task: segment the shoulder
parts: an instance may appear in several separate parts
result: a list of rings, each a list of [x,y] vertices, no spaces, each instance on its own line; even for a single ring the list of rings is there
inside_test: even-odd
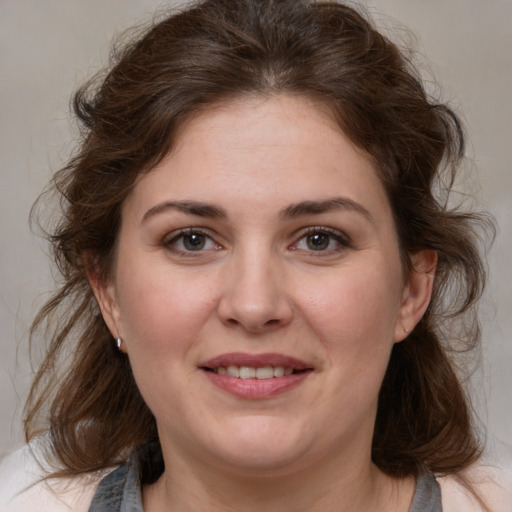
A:
[[[105,473],[67,478],[42,480],[48,474],[38,460],[37,453],[38,449],[36,445],[31,444],[20,448],[3,459],[0,463],[0,511],[5,512],[26,512],[34,510],[41,512],[87,512],[97,486],[102,477]]]
[[[481,460],[466,470],[459,476],[446,476],[437,478],[441,491],[443,507],[443,512],[457,512],[461,511],[470,512],[480,512],[484,510],[473,495],[463,484],[460,477],[470,484],[472,488],[489,508],[490,512],[512,512],[512,457],[499,461]]]

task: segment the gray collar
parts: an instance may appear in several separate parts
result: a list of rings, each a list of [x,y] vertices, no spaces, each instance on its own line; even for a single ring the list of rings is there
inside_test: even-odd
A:
[[[89,512],[143,512],[141,488],[142,488],[141,453],[144,454],[147,449],[132,456],[127,464],[121,466],[109,474],[101,480],[89,508]],[[439,484],[431,474],[423,474],[418,477],[410,512],[442,512],[441,495]]]

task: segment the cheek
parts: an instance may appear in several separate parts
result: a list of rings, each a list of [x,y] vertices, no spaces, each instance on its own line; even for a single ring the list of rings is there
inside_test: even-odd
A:
[[[124,285],[119,287],[119,303],[124,336],[126,340],[126,347],[134,377],[145,401],[157,418],[165,418],[169,411],[180,410],[180,399],[169,395],[169,389],[192,388],[200,343],[201,333],[209,318],[213,302],[208,288],[198,289],[199,279],[186,279],[178,274],[168,275],[154,267],[151,272],[145,271],[138,271],[133,267],[127,267],[130,271],[121,281]]]
[[[155,266],[150,270],[137,271],[133,266],[126,265],[125,272],[120,268],[119,302],[122,326],[128,350],[138,354],[142,349],[148,355],[161,355],[166,352],[186,352],[193,346],[198,332],[204,324],[214,303],[212,287],[201,286],[201,279],[169,272],[168,269],[159,269]]]
[[[317,280],[306,285],[296,296],[303,297],[299,305],[309,325],[326,346],[333,357],[349,358],[353,364],[362,359],[367,362],[369,354],[381,353],[387,358],[393,342],[396,321],[399,312],[400,296],[400,272],[377,271],[380,266],[374,264],[373,268],[366,265],[361,269],[347,267],[325,279]]]

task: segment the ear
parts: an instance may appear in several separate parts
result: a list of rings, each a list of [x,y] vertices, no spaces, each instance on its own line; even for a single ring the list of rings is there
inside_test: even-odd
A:
[[[395,330],[394,342],[399,342],[406,338],[420,320],[425,312],[430,302],[437,264],[437,254],[435,250],[425,249],[412,254],[410,257],[412,268],[403,289],[399,314]]]
[[[106,281],[100,277],[98,268],[94,258],[88,256],[84,258],[86,265],[86,272],[92,289],[101,311],[104,320],[108,328],[114,339],[120,336],[122,337],[121,322],[119,307],[117,302],[115,285],[112,279]]]

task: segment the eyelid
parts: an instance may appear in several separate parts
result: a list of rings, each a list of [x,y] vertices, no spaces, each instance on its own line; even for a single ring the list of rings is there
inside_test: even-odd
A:
[[[311,249],[309,250],[303,250],[318,256],[329,254],[352,247],[352,243],[350,237],[343,232],[339,230],[324,226],[311,226],[306,228],[305,228],[297,233],[296,240],[290,247],[293,250],[300,250],[293,246],[295,246],[306,237],[311,235],[320,233],[329,235],[339,246],[338,248],[316,251]]]
[[[198,256],[202,253],[212,250],[213,249],[204,249],[196,251],[190,251],[179,249],[173,246],[177,241],[186,236],[196,234],[201,235],[212,241],[215,246],[213,250],[217,250],[223,247],[215,239],[210,230],[200,227],[188,227],[175,230],[168,234],[163,238],[162,243],[165,247],[177,253],[189,256]]]
[[[348,248],[352,247],[352,241],[347,234],[340,230],[325,226],[308,226],[297,231],[294,237],[295,241],[287,247],[291,250],[298,250],[309,253],[315,256],[325,256],[334,253],[343,251]],[[174,230],[163,237],[162,245],[178,254],[189,256],[197,256],[213,250],[218,250],[224,247],[217,241],[217,237],[213,234],[209,228],[199,227],[187,227]],[[323,250],[305,249],[300,249],[296,246],[306,237],[315,234],[324,234],[330,237],[337,245],[337,247]],[[215,247],[211,248],[201,249],[196,251],[180,249],[174,245],[184,236],[198,234],[204,236],[213,243]]]

